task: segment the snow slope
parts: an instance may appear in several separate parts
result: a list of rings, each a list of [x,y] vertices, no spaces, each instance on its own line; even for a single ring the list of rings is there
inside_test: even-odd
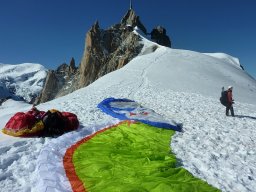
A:
[[[14,65],[4,64],[0,64],[0,99],[3,98],[10,96],[13,98],[17,99],[21,98],[28,102],[29,102],[35,97],[39,94],[43,87],[44,82],[47,74],[45,69],[42,65],[38,64],[27,63],[23,63],[23,64]]]
[[[192,51],[172,49],[160,46],[143,38],[144,48],[141,54],[122,68],[106,75],[87,87],[76,91],[70,94],[38,106],[39,110],[46,110],[54,108],[64,111],[69,111],[77,114],[81,125],[79,131],[68,133],[58,138],[15,138],[0,134],[0,189],[4,191],[31,191],[35,192],[59,189],[64,185],[67,192],[70,187],[63,174],[60,180],[55,180],[42,181],[41,175],[38,175],[42,162],[38,162],[38,158],[49,146],[55,146],[58,142],[62,143],[55,156],[51,157],[56,159],[56,165],[59,170],[59,174],[64,173],[59,157],[71,143],[69,138],[73,136],[82,137],[93,133],[106,125],[115,124],[117,120],[103,113],[96,107],[99,102],[108,97],[125,98],[134,100],[162,115],[166,119],[171,119],[183,124],[184,133],[176,133],[172,139],[171,145],[181,165],[196,176],[197,176],[223,191],[252,192],[256,190],[256,129],[256,103],[255,99],[256,93],[256,81],[250,77],[247,73],[228,60]],[[234,98],[236,102],[234,107],[236,117],[225,117],[225,109],[219,102],[221,86],[234,85]],[[0,125],[2,128],[14,112],[11,101],[0,108]],[[27,111],[30,106],[25,105],[15,109],[19,111]],[[53,172],[47,173],[50,177]]]

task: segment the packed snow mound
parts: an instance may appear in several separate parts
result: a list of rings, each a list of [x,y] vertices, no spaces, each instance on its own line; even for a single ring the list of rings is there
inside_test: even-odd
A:
[[[243,102],[252,104],[256,104],[255,95],[256,97],[256,80],[252,78],[249,74],[240,67],[239,61],[235,58],[222,53],[210,55],[188,50],[174,49],[158,45],[157,46],[159,47],[150,53],[139,55],[118,71],[112,72],[111,75],[107,75],[100,78],[95,84],[101,86],[106,82],[117,82],[121,81],[130,82],[131,78],[136,79],[141,82],[141,86],[151,86],[158,91],[169,90],[180,92],[193,93],[211,97],[219,100],[221,93],[221,88],[224,86],[226,90],[229,85],[233,86],[233,96],[236,102]],[[146,48],[157,45],[142,36],[142,42]]]
[[[158,44],[151,41],[150,40],[137,26],[134,29],[133,33],[135,33],[135,34],[140,36],[142,40],[141,41],[141,45],[142,43],[143,47],[139,55],[144,55],[152,53],[158,48],[159,48],[159,45]]]
[[[37,64],[29,63],[26,63],[22,64],[13,65],[7,64],[0,64],[0,88],[1,92],[0,94],[0,98],[5,98],[9,96],[16,99],[20,98],[28,102],[31,102],[41,91],[42,90],[47,73],[47,69],[42,66],[43,65]]]
[[[237,66],[237,67],[242,69],[241,66],[241,65],[238,58],[232,56],[224,53],[203,53],[205,54],[216,58],[226,62],[234,65]]]
[[[256,80],[251,77],[247,72],[235,66],[233,62],[229,62],[197,52],[186,50],[181,50],[164,47],[159,47],[156,51],[149,54],[139,56],[135,58],[129,63],[127,65],[120,69],[118,73],[113,72],[111,75],[107,75],[99,79],[95,84],[104,84],[112,79],[114,82],[123,81],[130,82],[131,78],[136,79],[140,82],[141,81],[141,86],[152,86],[157,90],[162,91],[167,89],[180,92],[193,93],[212,97],[219,100],[222,86],[226,88],[230,85],[234,86],[233,93],[235,101],[256,104],[255,95],[256,97]],[[122,76],[118,75],[122,72]],[[142,76],[143,80],[139,80]]]

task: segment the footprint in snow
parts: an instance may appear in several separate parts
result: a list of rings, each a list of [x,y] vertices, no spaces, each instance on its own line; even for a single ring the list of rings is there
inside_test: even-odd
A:
[[[27,144],[27,141],[19,141],[15,143],[12,145],[15,147],[20,147]]]
[[[17,161],[20,157],[20,155],[12,153],[13,154],[8,155],[7,157],[2,160],[1,159],[0,165],[0,169],[6,169],[13,164],[13,162]]]
[[[4,154],[10,150],[12,148],[8,146],[9,147],[1,147],[0,150],[0,157],[3,153]]]
[[[4,147],[0,148],[0,156],[4,157],[2,159],[1,157],[0,165],[0,169],[6,169],[14,163],[12,162],[14,162],[20,159],[20,155],[19,152],[26,150],[26,147],[27,141],[17,141],[19,142],[15,142],[11,147],[9,146]],[[2,156],[3,154],[5,156]],[[6,154],[7,153],[9,154]]]

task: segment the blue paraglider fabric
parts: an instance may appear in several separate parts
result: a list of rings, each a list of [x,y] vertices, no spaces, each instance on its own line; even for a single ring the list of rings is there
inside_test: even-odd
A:
[[[161,115],[157,113],[153,110],[142,106],[138,103],[132,100],[131,100],[124,98],[120,99],[112,98],[107,98],[98,104],[98,108],[102,110],[105,113],[121,120],[133,120],[137,121],[153,126],[161,128],[170,129],[177,131],[182,131],[182,126],[174,121],[172,120],[165,120]]]

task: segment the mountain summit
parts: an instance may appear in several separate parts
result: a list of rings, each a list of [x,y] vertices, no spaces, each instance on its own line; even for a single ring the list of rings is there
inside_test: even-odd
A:
[[[137,15],[131,5],[130,8],[121,20],[121,22],[112,26],[107,29],[102,29],[98,21],[95,22],[89,30],[86,35],[84,52],[82,58],[81,63],[78,69],[74,69],[71,74],[61,74],[58,70],[49,72],[46,81],[44,88],[40,95],[37,99],[36,103],[42,103],[67,94],[90,84],[102,76],[117,69],[121,68],[134,58],[139,55],[143,47],[141,43],[141,37],[137,34],[133,32],[135,28],[139,28],[142,32],[144,36],[151,35],[151,38],[156,42],[163,45],[171,46],[169,38],[166,34],[166,30],[160,27],[153,29],[151,33],[147,33],[147,29],[142,23]]]
[[[147,30],[143,24],[141,22],[139,18],[139,16],[137,16],[135,12],[131,7],[127,12],[125,16],[123,17],[121,21],[121,25],[124,27],[131,26],[133,28],[137,26],[137,27],[141,29],[140,30],[144,32],[144,34],[147,34]]]

